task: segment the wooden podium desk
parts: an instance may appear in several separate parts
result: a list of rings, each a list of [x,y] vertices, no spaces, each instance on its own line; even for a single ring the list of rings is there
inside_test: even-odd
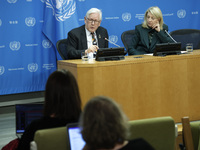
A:
[[[125,60],[115,61],[109,61],[99,62],[95,61],[69,60],[62,60],[57,62],[58,69],[68,69],[74,74],[77,80],[79,87],[83,105],[93,96],[102,95],[108,96],[116,100],[120,105],[130,120],[164,116],[172,116],[176,122],[181,122],[181,118],[185,116],[189,116],[191,121],[196,120],[200,120],[200,50],[196,50],[190,54],[174,55],[170,55],[163,57],[145,55],[141,55],[142,58],[134,58],[138,56],[126,56]]]

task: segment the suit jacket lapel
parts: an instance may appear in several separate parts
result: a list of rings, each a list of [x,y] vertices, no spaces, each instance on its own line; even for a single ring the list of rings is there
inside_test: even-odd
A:
[[[149,47],[149,35],[148,34],[150,30],[148,29],[144,29],[146,30],[142,30],[144,31],[142,35],[143,35],[144,42],[148,49]]]
[[[82,28],[81,35],[81,40],[80,38],[81,41],[81,45],[84,47],[80,49],[87,49],[88,48],[87,45],[87,40],[85,28],[85,24]]]
[[[99,27],[96,31],[97,38],[98,42],[98,46],[101,47],[103,47],[103,41],[104,43],[103,38],[100,32],[99,31]]]
[[[156,45],[157,40],[156,36],[157,35],[153,34],[151,45],[151,48],[154,47],[155,43]]]

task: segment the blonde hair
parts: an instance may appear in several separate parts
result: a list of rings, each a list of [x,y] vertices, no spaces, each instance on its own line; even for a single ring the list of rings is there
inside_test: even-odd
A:
[[[155,18],[159,20],[160,26],[161,31],[163,28],[164,21],[163,20],[163,16],[161,11],[159,7],[155,6],[148,8],[145,13],[144,18],[144,20],[142,24],[142,27],[147,28],[149,28],[147,24],[147,14],[150,12]]]

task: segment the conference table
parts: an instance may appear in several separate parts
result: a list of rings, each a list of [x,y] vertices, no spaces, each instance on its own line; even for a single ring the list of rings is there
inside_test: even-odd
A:
[[[172,116],[176,123],[181,122],[181,118],[185,116],[189,116],[191,121],[196,120],[200,120],[200,50],[194,50],[194,51],[186,54],[176,55],[168,55],[164,57],[148,55],[126,56],[124,60],[116,61],[97,61],[93,60],[87,61],[82,61],[81,59],[71,60],[59,60],[57,63],[57,69],[66,69],[72,72],[77,79],[83,106],[91,98],[95,96],[102,95],[110,97],[114,99],[119,104],[130,120],[142,119],[147,118],[166,116]]]

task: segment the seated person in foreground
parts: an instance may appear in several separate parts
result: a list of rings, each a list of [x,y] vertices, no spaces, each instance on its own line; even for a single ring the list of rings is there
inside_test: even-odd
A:
[[[29,150],[30,148],[30,142],[33,141],[35,132],[38,130],[43,129],[59,127],[66,126],[67,123],[73,123],[78,121],[81,111],[81,100],[80,98],[78,86],[75,78],[71,72],[64,70],[60,70],[62,71],[56,71],[51,74],[48,79],[46,85],[45,93],[44,110],[43,112],[44,116],[40,119],[32,121],[25,130],[24,135],[23,133],[22,137],[19,142],[18,149],[19,150]]]
[[[96,8],[91,8],[86,14],[86,15],[84,18],[85,25],[83,25],[80,27],[73,29],[68,33],[67,44],[68,55],[69,59],[77,59],[81,58],[81,52],[85,52],[88,53],[93,52],[93,53],[97,51],[97,49],[102,48],[107,48],[108,46],[108,41],[105,40],[105,38],[108,38],[108,34],[106,29],[100,26],[102,18],[102,11]]]
[[[107,97],[101,96],[100,96],[92,98],[89,102],[88,100],[87,104],[86,104],[80,119],[81,133],[83,138],[86,143],[86,144],[83,149],[84,150],[134,150],[132,149],[141,150],[153,150],[153,148],[144,140],[143,139],[127,140],[128,130],[128,122],[126,117],[117,104],[111,99]]]
[[[174,43],[174,41],[170,38],[166,32],[168,32],[168,26],[164,24],[163,19],[162,13],[160,9],[156,6],[155,7],[151,7],[147,9],[144,16],[144,20],[142,24],[135,26],[135,33],[134,37],[132,41],[132,45],[128,47],[128,54],[131,55],[140,55],[144,54],[153,53],[155,48],[156,44],[163,43]]]

